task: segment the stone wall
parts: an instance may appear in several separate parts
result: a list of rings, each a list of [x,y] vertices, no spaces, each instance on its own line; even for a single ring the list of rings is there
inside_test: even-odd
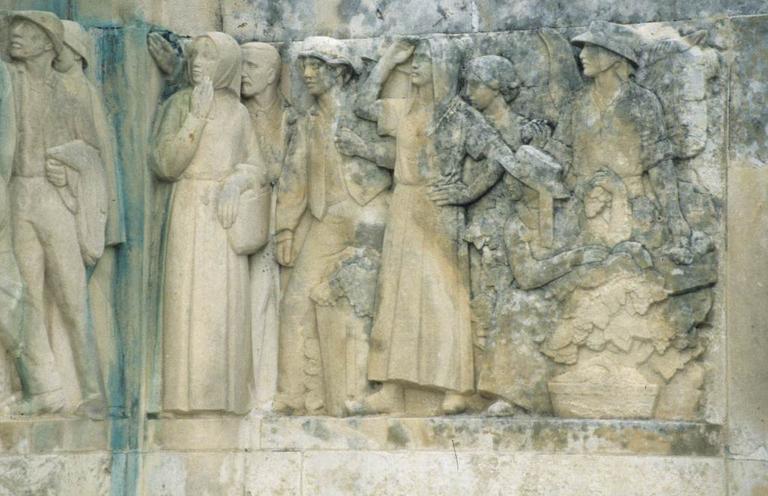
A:
[[[762,310],[768,272],[764,266],[767,175],[768,4],[753,1],[659,2],[505,2],[489,0],[404,1],[277,1],[267,0],[195,1],[71,0],[67,1],[0,2],[2,9],[41,9],[81,23],[92,37],[98,55],[87,69],[99,84],[115,134],[120,185],[125,203],[126,240],[116,252],[114,360],[106,366],[106,396],[114,414],[106,420],[88,420],[71,416],[13,417],[0,422],[0,494],[254,494],[344,494],[717,495],[750,496],[768,494],[768,332]],[[687,212],[711,236],[717,277],[679,291],[686,298],[705,287],[712,297],[692,326],[703,343],[684,347],[678,374],[662,383],[662,396],[644,421],[612,412],[565,419],[523,408],[515,414],[489,412],[489,399],[474,394],[464,415],[443,416],[440,394],[417,391],[406,397],[406,414],[330,418],[327,411],[289,416],[257,409],[246,416],[207,411],[197,415],[169,415],[163,409],[162,278],[164,238],[160,233],[168,193],[153,171],[151,138],[161,104],[186,81],[161,74],[147,48],[149,32],[159,32],[179,46],[204,31],[224,31],[241,43],[256,40],[276,43],[284,62],[282,90],[302,116],[313,107],[297,62],[308,36],[323,35],[344,40],[341,45],[363,59],[363,76],[370,74],[392,36],[450,34],[474,56],[500,54],[514,61],[522,87],[512,109],[530,118],[557,121],[559,108],[546,100],[553,78],[541,27],[565,39],[582,34],[593,20],[616,22],[642,32],[685,35],[706,31],[701,47],[713,54],[717,69],[704,88],[706,146],[693,156],[676,161],[682,179],[706,190],[711,210]],[[12,360],[3,360],[0,386],[14,388]],[[402,81],[390,81],[383,91],[389,96],[403,96]],[[557,362],[557,374],[571,365]]]

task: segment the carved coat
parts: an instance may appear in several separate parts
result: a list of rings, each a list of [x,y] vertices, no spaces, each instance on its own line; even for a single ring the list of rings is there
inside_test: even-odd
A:
[[[235,167],[256,156],[249,113],[239,100],[240,52],[235,41],[219,32],[205,35],[212,40],[218,50],[219,60],[213,80],[215,90],[213,110],[206,120],[191,115],[192,88],[175,93],[165,105],[155,139],[154,154],[155,172],[162,180],[174,181],[166,232],[162,318],[163,336],[163,410],[179,411],[212,410],[246,413],[250,407],[250,385],[252,378],[248,257],[236,254],[217,215],[219,193],[225,181],[233,174],[251,174],[247,167]]]

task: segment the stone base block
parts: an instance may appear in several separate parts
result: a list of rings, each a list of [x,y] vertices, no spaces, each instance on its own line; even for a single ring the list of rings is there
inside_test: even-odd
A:
[[[724,496],[726,479],[720,427],[694,423],[623,421],[577,421],[476,417],[430,418],[367,418],[266,417],[239,419],[172,419],[150,420],[143,467],[144,495],[435,495],[616,496],[688,496]]]

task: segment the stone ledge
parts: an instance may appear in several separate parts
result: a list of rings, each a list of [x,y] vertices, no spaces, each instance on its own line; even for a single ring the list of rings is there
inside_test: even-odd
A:
[[[32,419],[0,419],[0,455],[50,454],[68,452],[93,452],[110,450],[110,431],[111,421],[93,421],[85,419],[56,417],[52,416]]]
[[[540,419],[524,419],[462,416],[450,418],[413,418],[355,417],[343,419],[323,417],[254,417],[245,418],[203,419],[161,419],[148,421],[146,450],[175,451],[389,451],[424,451],[437,450],[547,453],[716,457],[723,454],[722,427],[711,424],[676,422]]]
[[[305,452],[261,451],[247,453],[177,452],[148,453],[143,460],[144,494],[202,494],[264,496],[335,496],[344,495],[367,496],[399,495],[418,496],[515,495],[536,496],[726,496],[725,464],[722,458],[543,454],[538,453],[456,452],[451,450],[419,451],[351,451],[309,451]]]

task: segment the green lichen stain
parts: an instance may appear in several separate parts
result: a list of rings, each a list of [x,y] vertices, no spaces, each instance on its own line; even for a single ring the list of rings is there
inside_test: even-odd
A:
[[[401,448],[407,447],[410,440],[410,438],[407,431],[404,427],[400,422],[396,421],[389,425],[387,433],[387,444],[395,446]]]

